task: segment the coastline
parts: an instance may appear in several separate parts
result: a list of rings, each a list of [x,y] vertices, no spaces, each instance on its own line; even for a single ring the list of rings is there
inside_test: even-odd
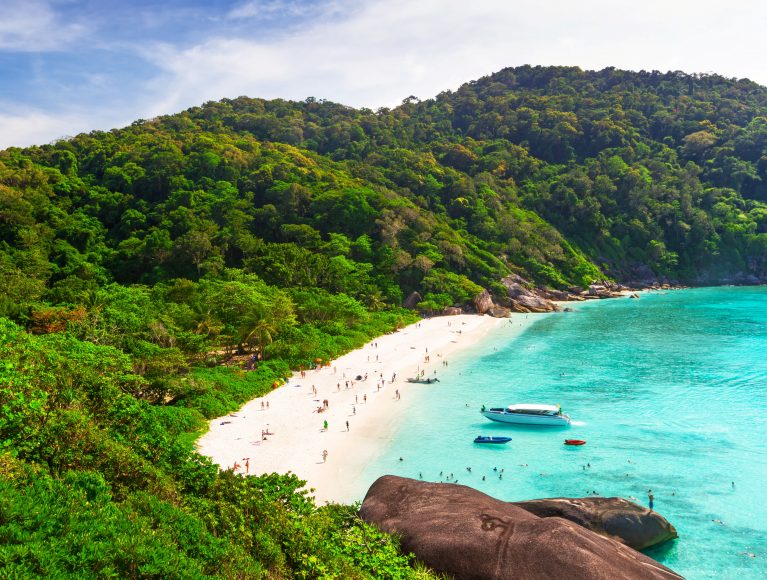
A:
[[[353,501],[371,482],[360,482],[361,473],[384,449],[393,436],[402,414],[398,411],[415,400],[419,389],[438,388],[439,382],[428,384],[410,383],[405,380],[423,372],[423,378],[439,376],[452,359],[464,355],[496,329],[506,326],[518,334],[539,317],[516,314],[509,318],[462,314],[426,319],[393,333],[376,338],[361,348],[348,353],[319,369],[293,374],[287,384],[262,397],[251,400],[236,412],[210,421],[208,432],[198,439],[196,446],[200,453],[209,457],[223,469],[234,468],[237,473],[248,475],[292,472],[305,481],[317,503]],[[317,412],[326,399],[329,404],[321,413]],[[323,461],[323,451],[327,451],[327,459]],[[269,433],[262,439],[262,430]]]

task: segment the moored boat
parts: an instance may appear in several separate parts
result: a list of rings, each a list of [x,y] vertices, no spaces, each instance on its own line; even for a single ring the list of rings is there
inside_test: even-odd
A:
[[[474,443],[500,444],[508,443],[513,438],[502,436],[478,436],[474,439]]]
[[[565,445],[575,446],[579,446],[587,444],[585,440],[575,439],[566,439],[564,442]]]
[[[502,408],[491,408],[487,409],[483,406],[480,413],[487,418],[499,422],[532,425],[565,426],[570,424],[570,417],[562,413],[561,408],[557,405],[533,404],[517,404]]]

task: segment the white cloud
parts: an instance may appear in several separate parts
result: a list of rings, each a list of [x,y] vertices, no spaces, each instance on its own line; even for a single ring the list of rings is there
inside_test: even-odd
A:
[[[65,22],[58,16],[49,3],[42,0],[2,0],[2,17],[0,17],[0,50],[8,50],[30,52],[53,50],[58,49],[85,34],[85,28],[78,23]]]
[[[52,115],[39,111],[30,111],[25,113],[13,114],[0,114],[0,149],[16,146],[21,147],[30,145],[50,142],[55,139],[73,134],[78,126],[83,127],[82,120],[68,116]]]
[[[684,69],[690,72],[716,71],[729,76],[755,76],[762,71],[761,20],[748,12],[709,0],[647,1],[640,3],[621,3],[614,0],[519,2],[487,0],[392,0],[370,2],[332,21],[321,19],[281,37],[266,40],[216,37],[184,50],[167,46],[148,55],[166,73],[153,84],[159,96],[152,113],[170,113],[199,102],[243,95],[258,97],[300,99],[313,95],[355,106],[393,106],[410,94],[425,98],[505,67],[529,63],[578,65],[584,68]],[[236,8],[243,17],[275,3],[249,2]],[[767,11],[757,2],[743,2],[763,14]]]
[[[140,116],[138,112],[134,113],[123,111],[118,112],[108,109],[71,108],[51,113],[33,108],[13,108],[0,101],[0,150],[10,147],[23,147],[51,142],[94,130],[107,130],[128,124]]]
[[[252,0],[241,4],[232,9],[227,15],[228,18],[237,19],[244,19],[258,17],[278,13],[284,13],[285,10],[292,9],[295,5],[281,0],[263,1]]]
[[[411,94],[424,99],[505,67],[525,64],[572,65],[593,69],[611,66],[636,70],[684,70],[690,72],[717,72],[726,76],[748,77],[767,85],[767,70],[763,65],[767,50],[761,27],[767,16],[767,5],[753,0],[741,0],[736,6],[712,0],[646,0],[630,2],[615,0],[432,0],[328,0],[324,3],[302,4],[309,12],[300,12],[301,4],[292,0],[246,0],[230,11],[232,29],[187,47],[143,44],[141,55],[157,68],[144,86],[134,83],[124,86],[121,107],[107,101],[85,112],[0,114],[0,145],[42,142],[96,127],[111,128],[138,118],[173,113],[205,101],[241,96],[302,100],[309,96],[359,107],[394,106]],[[34,9],[4,11],[9,13],[35,13],[35,17],[16,15],[0,22],[0,48],[14,41],[17,46],[38,47],[46,42],[42,37],[57,23],[47,3],[32,0]],[[269,27],[265,36],[256,37],[258,26],[242,27],[247,18],[259,19],[270,9],[284,20],[287,13],[294,21],[281,28]],[[109,72],[104,84],[119,82],[119,76]],[[76,27],[58,37],[59,41],[79,32]],[[88,95],[84,86],[83,103]]]
[[[325,0],[318,2],[305,3],[298,0],[249,0],[236,6],[227,13],[226,17],[230,19],[253,19],[251,18],[295,17],[326,12],[335,4],[331,1]]]

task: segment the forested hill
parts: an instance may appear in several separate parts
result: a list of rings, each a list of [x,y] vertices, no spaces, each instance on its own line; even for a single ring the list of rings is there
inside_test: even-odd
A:
[[[285,142],[343,161],[351,174],[395,191],[419,207],[446,219],[453,229],[477,238],[477,244],[540,282],[551,284],[580,283],[593,273],[578,259],[581,252],[605,273],[622,280],[642,282],[663,276],[693,284],[766,278],[764,205],[755,202],[767,200],[767,89],[749,81],[679,73],[634,73],[609,69],[597,73],[559,67],[521,67],[500,72],[424,102],[411,97],[395,110],[363,111],[311,100],[301,103],[244,99],[213,103],[186,113],[194,122],[211,131],[222,124],[269,141]],[[406,247],[412,256],[439,257],[436,266],[462,272],[460,265],[437,243],[438,254],[426,253],[420,248]],[[468,271],[471,278],[482,283],[476,272]]]
[[[48,145],[0,151],[0,577],[120,576],[125,577],[428,577],[397,552],[396,543],[358,520],[352,508],[313,506],[294,475],[246,478],[219,470],[194,452],[193,440],[210,419],[233,411],[248,399],[273,389],[291,370],[328,360],[417,318],[399,307],[410,291],[420,291],[422,313],[468,304],[486,288],[503,302],[502,277],[517,273],[534,284],[566,289],[609,276],[622,282],[667,279],[693,283],[767,280],[767,89],[748,81],[678,73],[585,72],[575,68],[522,67],[505,70],[424,102],[410,96],[397,109],[372,111],[311,99],[301,102],[240,98],[212,103],[117,130],[84,134]]]

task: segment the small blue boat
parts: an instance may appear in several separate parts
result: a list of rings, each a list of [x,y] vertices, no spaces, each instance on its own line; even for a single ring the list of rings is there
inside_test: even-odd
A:
[[[478,436],[474,439],[474,443],[504,444],[512,440],[512,437],[498,436]]]

